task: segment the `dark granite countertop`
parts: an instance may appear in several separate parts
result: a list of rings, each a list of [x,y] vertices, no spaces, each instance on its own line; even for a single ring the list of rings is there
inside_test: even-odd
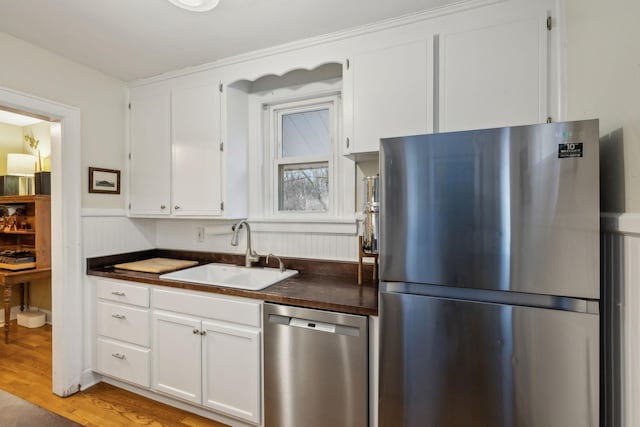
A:
[[[97,276],[143,283],[229,295],[259,299],[269,302],[335,311],[353,314],[378,315],[378,289],[377,282],[366,279],[361,287],[357,283],[357,263],[293,258],[282,258],[287,268],[298,270],[299,274],[259,291],[254,291],[160,279],[159,274],[128,271],[113,268],[115,264],[140,260],[156,257],[195,260],[202,264],[216,262],[243,265],[244,255],[184,251],[161,249],[149,250],[87,259],[87,275]],[[370,278],[372,274],[371,266],[365,266],[363,277]],[[265,266],[262,256],[257,266]],[[275,259],[273,267],[277,265]]]

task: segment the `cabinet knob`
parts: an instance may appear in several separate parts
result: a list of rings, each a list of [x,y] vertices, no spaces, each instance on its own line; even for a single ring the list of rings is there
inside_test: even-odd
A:
[[[174,207],[175,210],[179,210],[180,208],[180,206],[176,205]]]
[[[124,354],[118,353],[114,353],[113,352],[112,357],[122,360],[126,359],[126,355]]]
[[[112,317],[118,319],[126,319],[126,316],[121,314],[112,314]]]
[[[203,329],[200,333],[200,335],[204,336],[205,334],[206,336],[206,331],[204,330]]]
[[[199,330],[195,329],[192,330],[193,334],[199,334],[200,332]]]
[[[163,210],[166,209],[166,205],[162,205],[159,207]]]
[[[350,146],[350,140],[347,136],[346,141],[346,148],[349,148]]]

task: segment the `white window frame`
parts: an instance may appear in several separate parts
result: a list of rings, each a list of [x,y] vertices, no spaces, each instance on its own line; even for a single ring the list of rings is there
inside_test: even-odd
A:
[[[332,79],[295,86],[285,87],[249,94],[249,135],[248,177],[249,183],[248,218],[252,223],[252,229],[258,232],[355,235],[357,231],[355,204],[355,163],[344,156],[345,150],[343,131],[342,79]],[[339,99],[336,112],[338,130],[334,140],[334,172],[333,213],[317,214],[301,212],[277,215],[274,209],[273,197],[272,152],[269,142],[270,122],[266,111],[269,105],[335,96]]]
[[[297,218],[301,216],[322,218],[335,216],[337,210],[336,179],[335,166],[337,162],[337,155],[336,142],[339,128],[338,124],[340,101],[339,95],[335,94],[331,96],[314,97],[301,100],[285,101],[270,104],[266,104],[265,117],[268,139],[263,142],[269,144],[269,150],[264,150],[270,153],[271,197],[270,216],[283,218],[288,217]],[[327,211],[283,211],[279,209],[280,190],[279,173],[280,166],[287,165],[318,163],[327,161],[329,183],[328,188],[329,194],[328,201],[329,205]],[[330,149],[326,156],[282,157],[282,117],[287,114],[318,110],[329,109]]]

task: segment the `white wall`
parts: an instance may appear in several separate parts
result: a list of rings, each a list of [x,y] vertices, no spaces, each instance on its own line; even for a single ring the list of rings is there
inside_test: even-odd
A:
[[[44,121],[46,122],[40,122],[32,125],[26,126],[22,128],[24,136],[31,134],[35,139],[39,141],[36,149],[31,148],[28,142],[24,141],[24,150],[27,152],[36,156],[39,154],[42,161],[42,170],[47,171],[51,170],[50,165],[51,147],[51,123]]]
[[[640,346],[640,305],[638,291],[640,287],[640,205],[640,27],[637,21],[640,14],[640,2],[624,0],[566,0],[567,44],[567,119],[599,118],[601,139],[601,211],[617,213],[605,222],[605,232],[602,243],[603,260],[601,267],[603,272],[605,293],[613,296],[614,318],[618,323],[613,331],[616,337],[609,351],[613,351],[614,367],[609,373],[618,379],[612,396],[614,409],[620,409],[607,418],[611,427],[640,425],[640,413],[637,408],[640,400],[640,372],[638,368],[638,350]]]
[[[0,123],[0,175],[5,175],[7,168],[7,153],[23,153],[23,135],[22,127],[12,125],[3,123]]]
[[[86,178],[88,165],[122,170],[124,175],[125,163],[125,111],[126,92],[124,83],[116,79],[15,38],[4,33],[0,33],[0,55],[2,62],[0,69],[0,86],[79,108],[81,112],[82,165],[65,165],[65,167],[82,167],[82,176]],[[87,194],[87,179],[83,180],[82,207],[87,208],[124,208],[124,195]]]
[[[594,118],[600,118],[600,134],[604,137],[602,147],[603,167],[602,210],[612,212],[640,212],[640,26],[637,21],[640,16],[640,2],[625,0],[566,0],[567,44],[567,118],[571,120]]]
[[[82,222],[83,250],[81,257],[77,262],[84,265],[85,256],[96,256],[150,248],[155,246],[155,227],[153,223],[140,224],[125,217],[124,206],[125,195],[111,195],[89,194],[87,190],[88,176],[87,166],[94,166],[121,170],[123,183],[125,179],[125,153],[126,89],[124,83],[99,72],[0,32],[0,54],[3,64],[0,68],[0,87],[6,88],[74,107],[80,111],[80,164],[62,164],[62,168],[77,168],[81,178],[82,208],[93,213],[85,218],[64,218],[67,223]],[[74,305],[73,310],[81,312],[84,320],[78,328],[82,331],[83,348],[78,354],[78,363],[82,363],[84,375],[81,383],[86,384],[93,382],[91,373],[93,313],[85,311],[91,306],[92,294],[88,284],[64,283],[59,282],[58,293],[62,286],[79,290],[82,307]],[[61,349],[61,339],[54,343],[54,348]],[[64,329],[74,334],[74,327]],[[59,270],[54,275],[62,276]]]

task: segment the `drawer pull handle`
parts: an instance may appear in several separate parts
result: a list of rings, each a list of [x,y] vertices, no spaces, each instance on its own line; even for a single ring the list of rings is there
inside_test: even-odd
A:
[[[126,316],[121,314],[112,314],[112,317],[118,319],[126,319]]]
[[[122,360],[126,359],[126,358],[125,354],[118,353],[114,353],[113,355],[112,353],[112,357]]]
[[[114,291],[110,293],[112,293],[112,295],[119,296],[123,296],[127,295],[123,292],[118,291]]]

